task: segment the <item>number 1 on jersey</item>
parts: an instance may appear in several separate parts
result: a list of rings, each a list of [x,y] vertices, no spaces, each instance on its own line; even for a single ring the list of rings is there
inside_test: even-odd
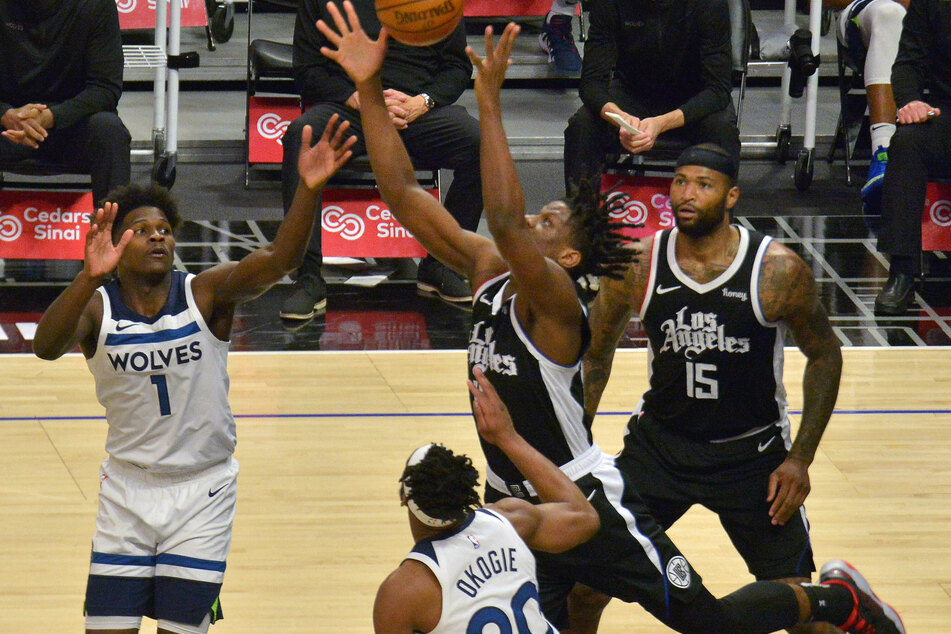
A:
[[[165,375],[159,374],[157,375],[151,375],[150,378],[151,383],[156,386],[159,404],[160,414],[162,416],[167,416],[171,414],[170,407],[169,396],[167,387],[167,383]]]
[[[685,362],[686,368],[686,391],[688,397],[699,399],[718,399],[718,384],[717,379],[712,376],[716,371],[716,365],[712,364],[702,363]]]

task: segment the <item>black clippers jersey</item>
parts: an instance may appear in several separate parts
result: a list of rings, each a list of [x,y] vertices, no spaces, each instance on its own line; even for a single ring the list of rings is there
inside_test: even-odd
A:
[[[640,316],[649,337],[650,388],[644,396],[642,409],[672,432],[700,441],[730,439],[775,423],[787,424],[785,391],[782,383],[783,339],[779,324],[766,321],[759,301],[758,284],[762,261],[771,238],[739,226],[740,244],[733,263],[715,280],[701,284],[688,277],[677,264],[675,250],[677,229],[657,232],[654,239],[649,278]]]
[[[503,300],[511,276],[508,272],[483,283],[474,298],[468,353],[469,378],[473,379],[472,368],[477,365],[483,370],[509,411],[517,431],[535,448],[557,465],[564,466],[592,449],[591,421],[584,411],[581,360],[570,366],[561,365],[546,358],[530,341],[515,314],[515,295]],[[487,462],[490,485],[496,476],[507,483],[521,482],[523,477],[503,452],[479,437]],[[590,331],[586,319],[582,319],[582,354],[590,342]],[[511,492],[507,487],[501,490]]]

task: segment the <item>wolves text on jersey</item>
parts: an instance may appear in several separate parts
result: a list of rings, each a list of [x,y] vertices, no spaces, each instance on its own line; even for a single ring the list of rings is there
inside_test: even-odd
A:
[[[468,349],[468,361],[470,365],[477,365],[487,371],[510,376],[517,376],[518,372],[515,357],[511,355],[502,355],[495,352],[496,342],[493,338],[494,328],[486,325],[486,321],[481,321],[474,324],[470,337]]]
[[[174,364],[181,365],[200,360],[202,356],[202,352],[199,340],[190,343],[164,349],[154,349],[148,352],[142,351],[115,353],[106,353],[114,369],[118,372],[132,371],[137,372],[161,370]]]
[[[693,312],[688,317],[686,305],[676,313],[676,319],[665,320],[660,327],[666,337],[660,353],[670,350],[678,354],[683,349],[685,358],[691,359],[707,350],[715,350],[723,352],[740,354],[748,352],[750,348],[750,341],[748,337],[733,337],[725,335],[725,326],[718,324],[717,313]]]

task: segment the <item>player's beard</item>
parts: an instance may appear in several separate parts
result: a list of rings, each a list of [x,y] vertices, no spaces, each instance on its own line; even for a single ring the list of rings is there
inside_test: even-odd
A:
[[[693,222],[688,224],[682,223],[675,210],[675,220],[679,231],[685,235],[694,238],[700,238],[711,234],[723,221],[726,211],[726,200],[721,200],[717,205],[709,209],[703,210],[692,209],[696,212]]]

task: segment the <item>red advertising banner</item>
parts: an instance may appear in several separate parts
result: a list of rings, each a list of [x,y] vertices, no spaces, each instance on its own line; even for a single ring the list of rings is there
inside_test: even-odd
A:
[[[602,192],[614,189],[615,194],[626,197],[623,208],[611,216],[618,221],[645,225],[630,232],[633,237],[643,237],[652,234],[658,230],[671,228],[676,224],[669,199],[670,178],[658,177],[645,177],[629,175],[605,174],[602,178]]]
[[[406,229],[399,224],[380,197],[377,189],[327,189],[322,194],[322,251],[325,256],[350,257],[424,257],[426,252]],[[434,197],[439,198],[439,190],[428,190]]]
[[[951,251],[951,182],[931,182],[927,185],[925,205],[922,214],[922,248],[926,251]]]
[[[551,2],[547,0],[466,0],[464,7],[464,17],[496,17],[519,16],[546,16],[551,8]],[[580,3],[576,13],[580,12]]]
[[[157,0],[116,0],[120,26],[120,30],[141,29],[154,29],[156,22],[156,13]],[[181,0],[181,27],[207,27],[207,17],[204,0]],[[165,0],[166,6],[169,0]]]
[[[289,124],[301,115],[300,100],[296,97],[249,97],[249,119],[248,142],[249,162],[254,164],[269,163],[281,163],[283,155],[282,138]]]
[[[19,259],[65,259],[82,260],[84,256],[84,243],[94,209],[92,192],[62,192],[5,190],[0,192],[0,258]]]

